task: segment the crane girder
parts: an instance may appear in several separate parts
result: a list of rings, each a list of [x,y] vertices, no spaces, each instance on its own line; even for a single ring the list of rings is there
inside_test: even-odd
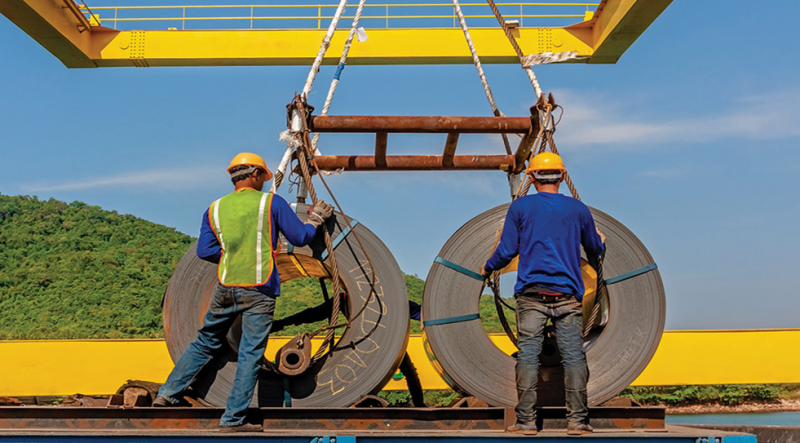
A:
[[[164,30],[116,30],[96,24],[71,0],[3,0],[0,4],[0,12],[64,63],[68,68],[181,66],[308,65],[313,61],[325,33],[325,29]],[[576,51],[580,58],[570,62],[597,63],[614,63],[673,0],[602,0],[591,19],[567,27],[519,27],[512,30],[524,54]],[[472,64],[472,59],[460,28],[390,28],[368,30],[368,41],[354,43],[347,64],[358,65],[429,64]],[[483,63],[515,64],[519,61],[501,28],[497,26],[490,28],[473,28],[471,32],[474,43]],[[336,65],[349,30],[337,30],[323,64]]]

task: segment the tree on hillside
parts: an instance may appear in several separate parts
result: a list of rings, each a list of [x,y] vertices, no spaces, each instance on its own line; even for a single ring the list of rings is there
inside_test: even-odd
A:
[[[174,267],[193,239],[175,230],[128,215],[123,215],[79,202],[69,204],[53,199],[45,201],[26,196],[0,196],[0,339],[108,338],[157,337],[162,336],[161,299]]]

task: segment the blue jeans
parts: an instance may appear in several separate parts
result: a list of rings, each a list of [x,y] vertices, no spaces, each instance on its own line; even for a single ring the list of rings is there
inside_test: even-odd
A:
[[[569,424],[588,423],[587,391],[588,369],[583,348],[581,304],[573,297],[551,301],[542,301],[528,295],[515,294],[519,349],[516,367],[516,380],[518,400],[516,411],[518,422],[527,423],[535,423],[536,415],[537,389],[539,365],[539,356],[542,350],[544,336],[543,332],[548,319],[551,319],[555,329],[555,335],[564,368],[567,417]]]
[[[239,345],[236,375],[231,391],[228,397],[225,412],[220,421],[220,426],[238,426],[244,423],[246,411],[252,399],[260,366],[259,361],[263,357],[272,323],[276,299],[271,295],[267,295],[249,288],[227,287],[218,284],[214,296],[197,337],[182,355],[165,383],[159,390],[159,394],[173,403],[177,402],[175,396],[189,388],[204,367],[223,346],[226,342],[226,336],[234,320],[241,314],[242,318],[242,337]]]

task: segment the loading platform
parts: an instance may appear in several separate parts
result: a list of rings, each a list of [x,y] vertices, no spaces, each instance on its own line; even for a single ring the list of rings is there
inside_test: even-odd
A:
[[[196,442],[200,440],[231,441],[249,437],[278,442],[347,443],[363,443],[409,440],[434,440],[441,443],[491,442],[522,437],[504,431],[515,420],[513,409],[505,408],[260,408],[249,410],[249,418],[263,422],[265,431],[256,433],[224,434],[216,431],[223,408],[173,408],[23,407],[2,407],[0,411],[0,443],[89,441],[98,442]],[[756,443],[756,436],[743,433],[664,425],[664,407],[615,407],[590,408],[590,418],[595,428],[594,435],[566,436],[565,408],[549,407],[539,409],[540,425],[543,431],[536,437],[537,441],[560,441],[566,438],[600,439],[605,443],[643,441],[702,443]]]

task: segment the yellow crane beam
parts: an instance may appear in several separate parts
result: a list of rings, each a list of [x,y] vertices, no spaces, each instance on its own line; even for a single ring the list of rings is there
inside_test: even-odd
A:
[[[117,30],[99,25],[99,17],[79,7],[72,0],[1,0],[0,12],[64,63],[67,68],[176,66],[295,65],[309,65],[316,55],[325,32],[320,29],[164,30]],[[524,53],[577,51],[581,58],[577,62],[594,63],[614,63],[673,0],[602,0],[594,13],[587,12],[585,21],[567,27],[518,27],[513,31]],[[456,28],[368,29],[369,40],[354,44],[348,59],[350,65],[416,64],[471,64],[472,60],[461,30]],[[471,35],[484,63],[519,63],[500,26],[489,28],[474,28]],[[324,64],[337,64],[348,30],[336,31]],[[113,19],[114,26],[121,19]]]
[[[164,381],[173,366],[165,342],[160,340],[65,340],[61,341],[0,341],[0,353],[5,364],[0,365],[0,396],[40,396],[82,394],[111,394],[128,379]],[[665,331],[654,358],[633,385],[691,385],[714,384],[788,383],[800,383],[800,354],[793,351],[800,340],[800,329],[771,329],[762,330],[688,331]],[[407,349],[419,373],[423,389],[449,389],[426,358],[421,335],[412,335]],[[271,358],[291,337],[270,337],[266,354]],[[509,354],[515,350],[505,334],[491,334],[491,338],[498,346]],[[405,380],[391,380],[385,390],[407,390]],[[315,338],[314,349],[321,342]]]

